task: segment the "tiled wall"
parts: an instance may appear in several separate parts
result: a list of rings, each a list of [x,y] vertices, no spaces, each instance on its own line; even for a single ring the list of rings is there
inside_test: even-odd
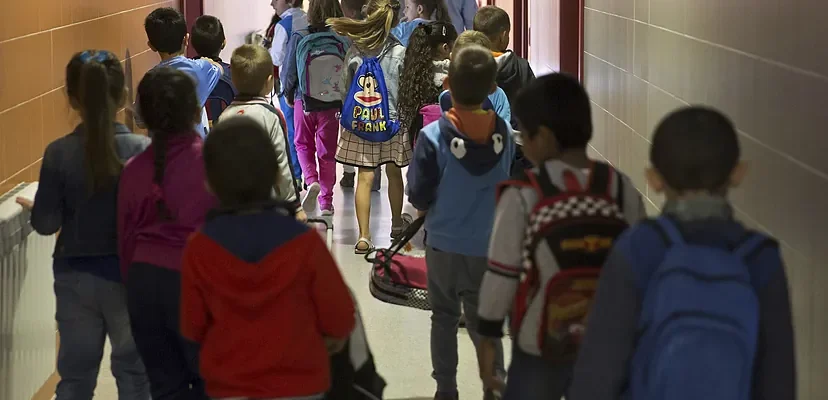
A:
[[[790,284],[796,334],[799,399],[828,400],[828,293],[828,271],[822,263],[828,258],[828,227],[828,136],[825,132],[828,122],[828,53],[824,50],[828,27],[828,1],[814,0],[587,0],[585,14],[585,82],[592,97],[597,136],[591,149],[630,174],[639,190],[646,196],[649,211],[655,214],[664,199],[649,191],[642,174],[648,163],[649,139],[655,125],[669,111],[685,104],[708,104],[723,110],[732,117],[740,131],[744,158],[750,162],[751,175],[742,188],[731,194],[740,218],[749,225],[769,232],[781,240]]]
[[[3,11],[0,15],[0,195],[21,181],[37,181],[43,150],[49,142],[71,131],[78,121],[67,102],[64,89],[64,67],[73,53],[86,49],[105,49],[115,52],[131,71],[133,89],[146,70],[159,61],[157,55],[149,51],[142,21],[150,11],[159,6],[178,6],[180,1],[140,0],[4,0]]]

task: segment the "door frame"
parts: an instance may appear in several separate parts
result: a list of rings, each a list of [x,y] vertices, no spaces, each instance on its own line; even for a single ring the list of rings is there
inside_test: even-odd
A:
[[[185,18],[188,28],[194,25],[196,19],[204,14],[204,7],[203,0],[179,0],[179,6],[181,11]],[[192,46],[188,46],[187,53],[187,57],[194,57],[197,55]]]

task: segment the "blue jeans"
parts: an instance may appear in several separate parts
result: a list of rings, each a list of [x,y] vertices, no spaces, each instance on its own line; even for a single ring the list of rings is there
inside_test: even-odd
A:
[[[448,394],[457,394],[457,384],[456,380],[458,361],[458,348],[457,341],[458,325],[461,313],[461,302],[466,319],[466,329],[476,349],[480,345],[481,338],[477,331],[479,321],[478,314],[479,288],[488,265],[486,257],[474,257],[442,251],[429,247],[425,250],[428,273],[428,295],[432,307],[430,343],[433,371],[432,375],[436,382],[438,392]],[[498,340],[495,370],[501,376],[505,376],[502,343]]]
[[[116,380],[120,400],[146,400],[150,398],[148,378],[132,336],[126,302],[126,291],[121,283],[104,279],[89,273],[68,270],[55,273],[56,317],[60,339],[57,369],[61,379],[57,387],[56,394],[58,400],[92,400],[95,391],[106,338],[109,337],[112,349],[111,358],[112,373]]]
[[[503,400],[560,400],[567,392],[571,380],[573,365],[569,364],[563,365],[554,365],[538,356],[529,354],[519,349],[517,343],[514,343],[512,360],[509,368],[506,389],[503,395]]]
[[[288,141],[287,146],[289,150],[289,154],[293,175],[295,179],[302,179],[302,172],[301,165],[299,162],[295,147],[294,138],[295,138],[294,121],[294,108],[289,106],[283,96],[279,96],[279,100],[281,109],[285,117],[286,121]]]

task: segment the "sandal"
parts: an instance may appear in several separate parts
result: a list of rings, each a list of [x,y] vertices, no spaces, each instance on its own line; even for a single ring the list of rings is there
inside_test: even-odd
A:
[[[354,249],[354,253],[358,255],[364,255],[374,251],[375,248],[373,244],[370,239],[364,237],[360,237],[355,245]],[[360,244],[364,244],[366,247],[362,248],[361,249]]]
[[[397,227],[392,227],[390,235],[392,239],[395,239],[402,235],[402,233],[406,231],[413,221],[413,217],[407,213],[403,213],[401,216],[402,221],[403,221],[401,225]]]

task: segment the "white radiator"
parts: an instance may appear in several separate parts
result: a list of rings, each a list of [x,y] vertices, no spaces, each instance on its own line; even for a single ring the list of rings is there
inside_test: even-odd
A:
[[[29,214],[14,202],[17,196],[22,196],[33,199],[38,186],[34,184],[22,184],[0,197],[0,400],[29,400],[55,370],[56,350],[55,298],[53,290],[52,254],[56,236],[42,236],[34,232],[29,224]]]

